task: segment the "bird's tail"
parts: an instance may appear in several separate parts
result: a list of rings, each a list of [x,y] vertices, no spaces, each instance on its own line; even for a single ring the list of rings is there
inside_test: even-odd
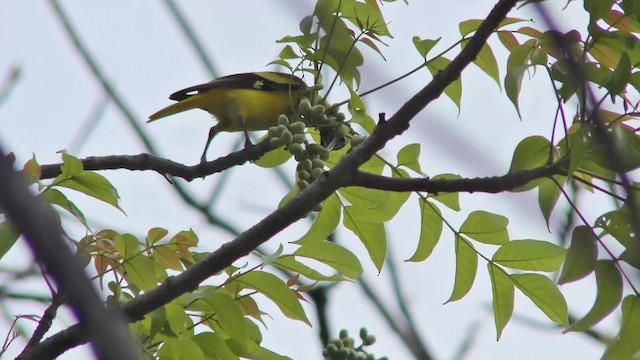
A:
[[[188,98],[168,106],[149,116],[149,120],[146,122],[151,122],[165,117],[189,110],[199,108],[203,108],[206,106],[205,102],[206,98],[201,94],[197,94],[189,97]]]

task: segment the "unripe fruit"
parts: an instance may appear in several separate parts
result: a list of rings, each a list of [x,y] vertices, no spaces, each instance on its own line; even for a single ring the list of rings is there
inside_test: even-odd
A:
[[[279,137],[281,133],[281,132],[278,126],[273,126],[269,128],[268,131],[269,136],[274,137]]]
[[[278,148],[284,145],[284,143],[281,138],[277,137],[274,137],[270,139],[270,143],[272,147]]]
[[[300,121],[297,121],[290,124],[289,125],[289,129],[291,132],[296,134],[303,133],[306,126],[304,122]]]
[[[313,159],[312,162],[312,168],[316,168],[323,169],[325,165],[324,161],[318,158],[319,159]]]
[[[343,137],[349,132],[349,128],[347,125],[343,124],[339,124],[336,130],[336,132],[339,136]]]
[[[312,170],[313,166],[312,161],[309,159],[305,159],[299,163],[300,169],[300,170],[304,170],[309,172]]]
[[[359,333],[360,339],[365,340],[367,338],[368,334],[368,330],[364,327],[362,327]]]
[[[346,338],[350,335],[348,335],[348,331],[345,329],[341,329],[339,333],[339,338],[342,339]]]
[[[324,169],[320,168],[313,168],[309,174],[311,180],[314,181],[318,179],[324,172]]]
[[[358,145],[364,141],[364,138],[361,136],[355,135],[351,137],[351,143],[352,147],[358,146]]]
[[[295,161],[300,163],[301,162],[308,159],[308,155],[307,152],[305,152],[298,154],[294,154],[294,157]]]
[[[323,105],[319,104],[317,105],[316,105],[311,108],[310,115],[313,118],[318,118],[322,116],[325,112],[325,108]]]
[[[292,144],[293,139],[293,135],[292,134],[289,130],[285,130],[281,135],[280,137],[285,145],[289,145]]]
[[[314,155],[319,154],[324,151],[326,150],[322,145],[318,144],[309,144],[307,147],[307,149],[310,155]]]
[[[363,343],[366,345],[371,345],[375,343],[376,341],[376,337],[372,334],[368,334],[364,340]]]
[[[342,122],[346,119],[346,115],[344,113],[340,112],[339,111],[336,115],[336,119],[338,122]]]
[[[302,170],[298,172],[298,177],[300,180],[304,180],[308,181],[311,177],[311,174],[308,172],[304,170]]]
[[[288,146],[288,150],[291,154],[295,155],[304,153],[305,149],[303,148],[301,144],[295,142]]]
[[[297,133],[295,134],[294,134],[292,139],[293,143],[298,144],[302,144],[305,142],[306,138],[304,134]]]
[[[299,107],[300,113],[301,113],[306,116],[307,115],[311,112],[312,108],[312,106],[309,100],[305,98],[306,99],[302,99],[299,105]]]
[[[303,190],[309,187],[309,182],[305,180],[299,180],[298,182],[297,180],[297,185],[300,190]]]
[[[289,120],[287,116],[288,115],[282,114],[281,113],[278,117],[278,121],[277,121],[279,125],[289,126]]]

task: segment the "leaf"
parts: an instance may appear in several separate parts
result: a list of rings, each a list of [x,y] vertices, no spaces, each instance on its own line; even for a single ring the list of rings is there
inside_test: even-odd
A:
[[[158,358],[165,360],[192,360],[205,360],[205,356],[198,344],[189,337],[183,336],[178,337],[168,337],[164,342],[158,353]]]
[[[19,237],[20,235],[7,220],[0,223],[0,259],[11,249]]]
[[[418,246],[414,254],[406,261],[415,262],[425,261],[431,254],[440,239],[443,227],[443,219],[440,211],[436,205],[429,202],[427,200],[419,199],[421,215],[421,219],[420,236]]]
[[[221,336],[215,333],[209,332],[204,332],[196,335],[193,339],[200,348],[208,358],[212,359],[231,360],[237,360],[240,358],[234,353],[233,353],[224,340]]]
[[[590,21],[594,22],[607,16],[615,0],[584,0],[584,9],[590,13]]]
[[[120,198],[116,190],[106,178],[96,173],[88,171],[84,171],[65,178],[63,173],[54,180],[55,185],[64,187],[75,190],[102,201],[113,206],[123,212],[118,203]]]
[[[148,291],[156,287],[158,282],[156,277],[156,273],[153,261],[143,254],[139,254],[139,255],[126,260],[124,264],[124,276],[128,283],[144,291]]]
[[[549,158],[549,152],[551,148],[549,140],[541,136],[532,136],[524,139],[518,144],[514,152],[510,168],[508,173],[513,174],[523,170],[530,170],[545,165]],[[511,191],[515,192],[528,191],[540,185],[544,179],[538,179]]]
[[[514,284],[508,275],[499,267],[489,262],[487,266],[489,273],[492,286],[494,321],[496,326],[497,336],[497,340],[499,340],[504,329],[512,316],[514,307]]]
[[[291,289],[279,278],[272,274],[261,271],[254,270],[243,274],[234,280],[246,287],[251,288],[261,293],[274,302],[282,312],[286,316],[292,319],[303,321],[307,324],[310,324],[302,307],[299,300]]]
[[[357,257],[351,252],[345,248],[335,243],[327,241],[320,242],[316,242],[303,245],[292,254],[298,257],[305,257],[319,261],[335,269],[351,279],[355,279],[361,276],[363,271],[362,267]]]
[[[58,206],[68,212],[82,223],[86,229],[90,229],[85,217],[81,210],[72,202],[61,192],[54,188],[47,188],[41,195],[42,199],[50,203]]]
[[[553,210],[559,198],[561,193],[560,189],[556,183],[548,179],[544,179],[540,184],[538,190],[538,201],[539,207],[545,220],[548,229],[550,232],[549,224],[549,220]],[[563,186],[566,181],[566,177],[555,177],[558,182]]]
[[[576,226],[573,231],[570,244],[562,271],[558,281],[559,284],[564,284],[579,280],[590,274],[595,269],[598,251],[597,244],[597,238],[591,229],[586,226]]]
[[[631,70],[631,65],[629,57],[627,53],[623,52],[621,56],[619,61],[610,77],[605,85],[605,86],[611,95],[623,95],[626,87],[630,80]]]
[[[558,270],[564,261],[566,253],[565,249],[549,242],[537,240],[513,240],[501,246],[494,254],[492,260],[501,265],[511,268],[523,270],[544,271],[549,272]]]
[[[175,251],[168,246],[157,246],[153,248],[153,257],[155,260],[166,268],[178,271],[184,270],[183,265]]]
[[[244,315],[238,303],[228,295],[222,291],[218,290],[203,300],[207,302],[213,309],[215,313],[217,322],[227,335],[236,341],[241,344],[245,343],[247,336],[245,330]]]
[[[156,228],[151,228],[148,232],[147,236],[145,239],[145,245],[146,243],[148,247],[149,246],[153,245],[162,239],[168,234],[167,230],[163,228],[155,227]]]
[[[39,180],[40,180],[42,171],[40,166],[37,161],[34,154],[31,159],[27,161],[23,167],[23,174],[27,180],[28,184],[33,184]]]
[[[584,331],[595,325],[616,309],[622,300],[623,288],[622,277],[615,263],[609,260],[601,260],[596,263],[595,269],[597,289],[597,296],[594,304],[588,313],[582,318],[570,327],[567,331]]]
[[[563,296],[554,283],[548,278],[540,274],[530,273],[525,274],[514,274],[510,275],[513,282],[522,292],[526,296],[553,321],[566,327],[568,326],[568,311],[567,304]]]
[[[462,78],[458,76],[458,78],[445,88],[444,92],[454,103],[460,112],[460,107],[462,92]],[[444,57],[441,56],[430,60],[427,63],[427,67],[431,74],[435,77],[439,72],[444,70],[451,62],[451,61]]]
[[[479,68],[486,74],[496,82],[501,90],[501,86],[500,77],[498,64],[494,54],[491,48],[487,43],[482,48],[473,62]],[[465,40],[461,42],[461,47],[464,48],[470,40]]]
[[[397,167],[404,166],[422,175],[422,172],[419,161],[418,161],[420,153],[420,144],[415,143],[407,145],[400,150],[397,155]]]
[[[454,288],[450,297],[446,303],[458,300],[465,296],[470,290],[474,282],[477,271],[478,256],[472,244],[461,237],[457,235],[456,240],[456,268]]]
[[[437,39],[422,39],[417,36],[413,36],[413,41],[414,45],[421,56],[425,59],[429,53],[441,39],[441,37]]]
[[[527,60],[532,49],[532,45],[530,40],[512,50],[507,62],[507,72],[504,81],[504,86],[508,97],[516,108],[519,117],[522,118],[519,106],[519,96],[525,72],[528,68]]]
[[[264,154],[253,163],[258,166],[264,168],[271,168],[279,166],[283,164],[289,160],[293,155],[283,146],[282,146]],[[258,142],[258,143],[263,141],[268,138],[268,134],[265,134]]]
[[[452,193],[430,194],[429,197],[438,201],[444,205],[455,211],[460,211],[461,209],[459,203],[459,192],[454,192]],[[439,174],[430,178],[433,180],[449,180],[462,179],[461,175],[453,174]]]
[[[500,245],[508,242],[509,238],[507,229],[508,221],[506,217],[484,211],[473,211],[467,218],[460,228],[460,233],[466,234],[468,236],[477,241],[488,244]]]
[[[82,162],[78,159],[64,152],[62,155],[63,164],[61,166],[61,175],[62,179],[66,179],[70,178],[79,174],[83,171],[83,166]]]
[[[364,188],[365,187],[347,187],[340,190],[339,194],[341,195],[351,204],[350,209],[352,214],[360,214],[365,215],[361,218],[367,222],[381,223],[391,220],[395,216],[411,194],[404,192],[393,192],[381,190]],[[396,173],[393,177],[397,177]],[[344,216],[346,217],[346,211]]]
[[[354,210],[352,205],[344,208],[344,215],[343,224],[359,238],[367,250],[372,261],[378,270],[381,271],[387,251],[387,243],[385,227],[382,223],[376,222],[370,222],[366,221],[366,213],[360,213]]]
[[[284,255],[275,261],[273,265],[304,276],[311,280],[320,281],[340,281],[344,278],[338,275],[326,276],[322,274],[316,270],[296,260],[293,255]]]
[[[306,243],[326,240],[331,234],[333,234],[339,223],[341,218],[341,212],[342,208],[338,195],[334,194],[322,203],[322,210],[317,215],[307,233],[297,240],[293,242],[301,245]]]
[[[638,333],[640,330],[640,297],[632,295],[628,295],[622,303],[622,324],[618,336],[618,341],[609,348],[604,354],[603,359],[611,360],[618,359],[626,359],[631,358],[640,351],[640,341],[638,341]]]

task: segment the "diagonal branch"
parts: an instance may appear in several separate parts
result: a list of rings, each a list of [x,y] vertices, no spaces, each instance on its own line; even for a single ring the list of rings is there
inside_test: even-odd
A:
[[[381,121],[370,137],[348,154],[332,169],[284,206],[272,213],[230,242],[223,245],[208,257],[177,276],[169,278],[156,288],[123,305],[122,309],[131,321],[139,320],[146,314],[168,303],[182,294],[196,289],[201,282],[229,266],[236,260],[246,255],[278,233],[298,220],[305,214],[312,210],[315,205],[327,198],[353,177],[359,167],[369,159],[391,139],[408,129],[410,121],[432,101],[438,98],[446,87],[459,77],[463,69],[475,58],[494,30],[516,4],[516,0],[500,0],[459,55],[424,88],[411,99],[388,121]],[[34,358],[41,354],[57,355],[86,341],[85,335],[78,326],[74,325],[44,341],[23,358]]]

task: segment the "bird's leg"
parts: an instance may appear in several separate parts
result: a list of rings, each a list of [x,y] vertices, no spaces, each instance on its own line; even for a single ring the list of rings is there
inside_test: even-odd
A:
[[[244,121],[244,119],[243,118],[241,122],[242,126],[243,132],[245,136],[245,148],[247,148],[253,145],[253,144],[250,139],[248,132],[246,129]]]
[[[207,162],[206,158],[206,154],[209,147],[214,137],[217,133],[217,126],[212,126],[209,132],[207,141],[203,152],[201,158],[201,163]]]

